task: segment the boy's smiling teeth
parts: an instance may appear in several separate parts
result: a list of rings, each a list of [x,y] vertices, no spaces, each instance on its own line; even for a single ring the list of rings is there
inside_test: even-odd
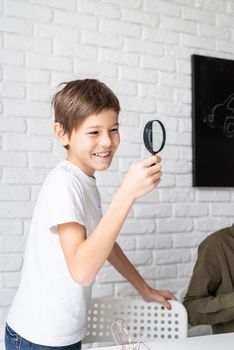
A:
[[[95,156],[104,157],[105,157],[109,156],[111,152],[109,150],[108,152],[106,151],[104,152],[94,153]]]

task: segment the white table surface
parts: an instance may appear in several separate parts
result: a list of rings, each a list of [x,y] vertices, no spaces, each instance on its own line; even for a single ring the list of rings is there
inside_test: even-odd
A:
[[[208,350],[234,350],[234,333],[226,333],[228,334],[209,335],[205,336],[193,337],[175,340],[169,340],[154,342],[147,343],[151,350]]]
[[[146,345],[152,350],[234,350],[234,333],[229,333],[225,334],[211,335],[206,336],[192,337],[175,340],[163,340],[151,342],[146,342]],[[100,350],[121,350],[121,346],[113,346],[109,347],[94,348]],[[147,350],[147,348],[141,345],[139,350]],[[125,350],[129,349],[126,345]]]

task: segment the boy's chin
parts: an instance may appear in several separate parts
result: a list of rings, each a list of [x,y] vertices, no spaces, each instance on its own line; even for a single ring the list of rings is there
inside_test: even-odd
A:
[[[102,171],[106,170],[110,167],[111,163],[110,164],[102,165],[97,166],[96,169],[98,171]]]
[[[95,164],[95,170],[98,171],[102,171],[107,170],[110,166],[112,162],[110,161],[111,162],[100,164]]]

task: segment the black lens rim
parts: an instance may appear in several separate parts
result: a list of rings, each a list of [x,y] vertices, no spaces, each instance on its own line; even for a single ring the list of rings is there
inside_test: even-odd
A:
[[[145,146],[149,152],[153,155],[157,154],[158,153],[164,148],[166,141],[166,132],[165,128],[163,124],[160,120],[152,120],[147,122],[144,128],[143,134],[143,138]],[[153,122],[157,122],[161,127],[163,139],[162,137],[162,143],[160,147],[157,151],[153,150],[149,143],[149,139],[148,134],[149,136],[149,129],[152,133],[152,124]]]

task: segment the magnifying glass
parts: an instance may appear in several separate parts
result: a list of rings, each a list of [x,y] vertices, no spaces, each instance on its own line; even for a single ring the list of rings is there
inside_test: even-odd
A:
[[[152,120],[148,122],[147,122],[144,128],[143,134],[143,138],[145,146],[149,152],[153,155],[154,155],[161,151],[163,148],[165,144],[166,140],[166,133],[165,128],[161,121],[157,120]]]

